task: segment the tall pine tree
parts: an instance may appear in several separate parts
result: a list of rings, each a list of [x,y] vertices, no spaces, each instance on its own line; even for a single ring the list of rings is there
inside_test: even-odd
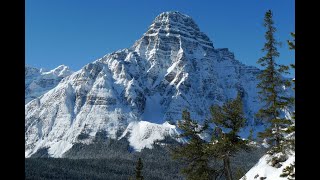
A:
[[[291,50],[295,50],[295,33],[291,33],[292,38],[293,36],[293,41],[289,41],[288,39],[287,43],[288,42],[289,49]],[[295,144],[295,139],[293,138],[291,139],[287,139],[286,141],[286,145],[290,147],[293,151],[294,150]],[[295,132],[295,124],[291,124],[293,125],[289,126],[285,132],[288,134]],[[290,102],[291,102],[294,107],[295,101],[295,97],[292,97]],[[295,122],[295,112],[293,112],[291,117],[293,122],[294,120]],[[295,90],[294,85],[295,87],[295,81],[293,78],[292,82],[293,86],[293,90]],[[294,69],[295,69],[295,64],[290,64],[291,68]]]
[[[182,114],[182,120],[178,121],[178,127],[181,132],[178,136],[178,138],[184,138],[188,142],[173,148],[172,151],[173,158],[179,160],[186,166],[182,169],[182,173],[185,174],[188,180],[204,180],[215,179],[218,175],[218,171],[210,167],[210,155],[207,153],[208,143],[202,139],[199,135],[208,129],[208,125],[206,122],[203,126],[199,125],[197,121],[191,119],[189,111],[184,110]]]
[[[287,42],[288,42],[289,49],[291,50],[295,50],[295,33],[293,32],[292,31],[291,35],[293,39],[293,41],[288,40]]]
[[[241,95],[238,93],[237,97],[233,100],[227,102],[221,106],[216,105],[211,108],[212,121],[216,126],[215,132],[212,137],[212,142],[210,148],[210,152],[215,156],[223,160],[225,178],[228,180],[233,180],[231,167],[230,166],[230,158],[234,155],[241,150],[249,150],[249,146],[247,146],[248,141],[241,139],[238,134],[241,129],[245,126],[246,120],[244,116],[242,100],[241,99]],[[224,129],[229,132],[223,132],[222,129]]]
[[[292,135],[286,138],[286,139],[283,143],[286,148],[291,150],[294,151],[295,151],[295,139],[294,135],[295,129],[295,124],[292,124],[291,126],[287,128],[286,133],[289,134],[293,134],[293,137]],[[287,177],[288,180],[294,180],[295,178],[295,161],[293,161],[293,164],[291,164],[285,167],[280,175],[280,177]],[[292,38],[293,36],[293,41],[287,41],[290,50],[295,50],[295,33],[291,33]],[[295,120],[295,112],[293,112],[292,119],[294,122]],[[291,64],[291,66],[294,70],[295,69],[295,65],[293,64]],[[292,102],[294,103],[295,98],[293,96],[293,101]],[[293,79],[293,83],[295,83],[295,82]]]
[[[142,174],[143,164],[141,158],[139,158],[137,164],[136,165],[135,172],[136,176],[135,174],[136,180],[143,180],[144,178]]]
[[[280,43],[275,39],[275,35],[276,29],[274,25],[273,17],[273,13],[269,10],[265,13],[264,22],[264,26],[267,30],[265,34],[266,43],[261,51],[267,53],[256,62],[263,67],[262,73],[257,76],[260,81],[260,83],[256,86],[260,89],[259,93],[260,101],[265,105],[257,112],[256,117],[260,120],[266,122],[268,126],[264,132],[259,133],[259,137],[263,138],[267,138],[274,147],[274,149],[280,150],[280,143],[283,139],[282,128],[284,128],[291,124],[291,121],[287,119],[281,117],[281,112],[289,106],[290,102],[290,98],[286,97],[283,92],[284,91],[283,87],[286,86],[286,87],[290,86],[290,81],[283,78],[282,75],[284,74],[288,74],[288,66],[278,64],[276,60],[280,55],[277,48]]]

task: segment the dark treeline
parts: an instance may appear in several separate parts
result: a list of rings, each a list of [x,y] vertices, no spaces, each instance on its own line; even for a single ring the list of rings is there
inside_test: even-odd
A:
[[[132,178],[135,179],[135,169],[138,159],[141,158],[143,165],[142,174],[145,180],[151,179],[155,180],[159,179],[164,180],[170,179],[177,180],[185,179],[179,170],[186,165],[171,158],[169,146],[161,146],[155,143],[153,149],[144,149],[140,152],[132,152],[128,142],[125,138],[120,141],[106,138],[95,141],[95,143],[87,145],[83,144],[76,144],[65,154],[64,158],[44,158],[44,156],[39,157],[27,158],[25,162],[25,171],[26,179],[44,179],[42,180],[52,179],[120,179],[119,180]],[[233,157],[231,165],[233,169],[238,169],[244,173],[250,169],[266,151],[264,148],[256,148],[253,152],[249,153],[245,152],[241,152],[235,157]],[[169,138],[159,142],[172,145],[177,142]],[[40,154],[48,154],[44,148]],[[235,176],[238,172],[234,172]]]

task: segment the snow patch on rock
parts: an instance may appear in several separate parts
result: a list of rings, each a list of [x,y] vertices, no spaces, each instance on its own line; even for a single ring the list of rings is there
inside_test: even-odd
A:
[[[128,136],[128,140],[130,144],[136,151],[140,151],[145,148],[150,148],[150,150],[153,146],[153,143],[158,140],[163,140],[167,137],[173,137],[178,134],[177,130],[175,125],[172,125],[167,122],[160,124],[151,123],[146,121],[140,121],[136,122],[131,122],[126,129],[123,134],[119,139],[119,140],[123,138],[124,137]]]

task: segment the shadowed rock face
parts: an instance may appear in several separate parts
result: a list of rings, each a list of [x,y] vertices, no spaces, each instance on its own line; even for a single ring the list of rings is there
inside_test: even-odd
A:
[[[236,97],[237,92],[242,92],[245,112],[250,120],[249,124],[253,124],[253,115],[261,106],[257,99],[256,76],[259,72],[257,68],[244,65],[234,58],[234,54],[226,48],[216,49],[208,37],[202,32],[191,18],[178,12],[165,12],[156,17],[146,33],[129,48],[114,52],[86,65],[80,70],[61,80],[57,86],[38,98],[30,102],[25,107],[26,145],[26,158],[41,148],[48,148],[48,155],[55,157],[60,157],[77,142],[91,143],[98,131],[106,131],[106,136],[114,139],[120,137],[130,122],[143,120],[148,122],[161,124],[165,121],[176,121],[180,119],[182,110],[187,108],[190,112],[193,119],[203,120],[210,116],[209,107],[214,104],[221,104],[227,100]],[[87,138],[77,138],[80,135]]]

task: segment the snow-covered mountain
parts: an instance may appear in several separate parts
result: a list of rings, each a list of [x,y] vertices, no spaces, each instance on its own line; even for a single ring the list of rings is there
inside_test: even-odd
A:
[[[38,98],[34,99],[25,106],[25,156],[29,157],[41,148],[47,148],[50,155],[54,157],[60,157],[77,142],[90,143],[94,139],[96,132],[105,131],[108,137],[117,139],[128,134],[130,143],[137,150],[150,146],[152,139],[142,146],[135,141],[142,142],[149,137],[153,139],[160,139],[175,132],[175,127],[167,125],[165,121],[179,121],[183,109],[189,109],[192,118],[203,120],[210,116],[209,107],[214,104],[221,104],[227,100],[236,97],[237,92],[241,92],[244,102],[245,112],[252,126],[254,120],[253,116],[261,105],[258,100],[256,75],[261,71],[257,68],[252,66],[247,66],[236,60],[234,54],[226,48],[214,48],[212,41],[198,27],[191,17],[177,12],[164,12],[157,16],[150,26],[146,33],[129,48],[116,51],[88,64],[78,71],[62,79],[57,86]],[[141,129],[151,131],[151,133],[140,132]]]
[[[26,65],[25,68],[25,104],[49,91],[49,90],[53,88],[65,77],[73,73],[67,66],[63,65],[61,65],[54,69],[49,71],[47,71]]]

